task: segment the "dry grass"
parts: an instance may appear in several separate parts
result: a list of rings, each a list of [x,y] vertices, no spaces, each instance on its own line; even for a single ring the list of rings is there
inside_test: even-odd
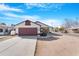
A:
[[[2,36],[4,37],[0,36],[0,42],[7,40],[14,37],[15,36]]]

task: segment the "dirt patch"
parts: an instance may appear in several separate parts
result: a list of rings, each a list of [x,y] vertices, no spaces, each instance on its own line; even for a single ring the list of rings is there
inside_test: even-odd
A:
[[[7,40],[16,36],[4,36],[0,38],[0,42]]]
[[[59,38],[56,40],[52,40],[46,39],[48,40],[43,39],[45,40],[39,39],[41,40],[38,39],[37,43],[36,54],[34,55],[39,56],[74,56],[72,55],[77,56],[79,55],[79,37],[77,37],[66,35],[62,35],[64,36],[56,36]]]

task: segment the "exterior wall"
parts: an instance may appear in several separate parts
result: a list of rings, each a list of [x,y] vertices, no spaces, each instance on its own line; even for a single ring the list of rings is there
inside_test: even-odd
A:
[[[49,32],[52,32],[54,30],[52,29],[54,28],[50,27],[46,26],[48,27],[40,27],[46,29],[48,33]]]
[[[41,24],[41,28],[45,29],[47,33],[48,31],[49,33],[49,27],[47,25]]]
[[[76,29],[68,29],[68,32],[71,33],[79,33],[79,29],[75,30]]]
[[[3,32],[0,32],[0,35],[4,35],[5,33],[5,29],[4,28],[0,28],[3,29]]]
[[[73,33],[72,29],[70,29],[66,30],[70,33]]]
[[[47,26],[42,24],[41,27],[49,27]]]
[[[49,32],[53,32],[53,31],[52,27],[49,27]]]
[[[36,24],[35,25],[32,21],[31,24],[32,25],[25,25],[25,22],[24,22],[20,24],[15,26],[16,32],[18,35],[18,28],[37,28],[38,32],[39,34],[40,32],[40,26]]]
[[[42,27],[39,27],[44,30],[46,31],[44,32],[49,32],[49,26],[45,24],[38,21],[34,22],[38,24]]]
[[[0,28],[3,29],[3,32],[0,32],[0,35],[8,35],[9,34],[9,30],[8,32],[5,32],[7,28]]]
[[[49,28],[47,27],[42,27],[40,28],[44,30],[42,31],[49,32]]]
[[[73,29],[71,30],[75,33],[79,33],[79,29]]]

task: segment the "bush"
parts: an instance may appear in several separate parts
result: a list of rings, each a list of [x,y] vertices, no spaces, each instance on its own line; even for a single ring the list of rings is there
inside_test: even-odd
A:
[[[39,35],[41,36],[47,36],[47,33],[44,33],[44,32]]]
[[[59,30],[62,31],[64,30],[64,27],[60,27]]]
[[[65,29],[64,33],[68,33],[67,29],[66,31]]]

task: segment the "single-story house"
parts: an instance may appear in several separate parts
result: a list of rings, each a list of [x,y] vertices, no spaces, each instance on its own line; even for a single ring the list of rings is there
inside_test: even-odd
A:
[[[68,31],[70,32],[79,33],[79,27],[71,27],[73,28],[69,28]]]
[[[15,25],[14,28],[16,32],[16,34],[21,36],[24,35],[35,35],[40,34],[41,30],[43,29],[47,31],[48,32],[49,32],[49,28],[51,31],[50,27],[47,25],[43,23],[38,21],[34,22],[30,21],[31,20],[28,20],[21,22]]]
[[[14,28],[15,28],[16,34],[21,35],[19,36],[28,35],[36,35],[40,33],[40,25],[35,23],[36,22],[29,21],[31,20],[27,20],[22,22],[21,22],[17,24],[16,24]]]
[[[8,26],[0,24],[0,35],[5,35],[9,34],[9,30]]]

